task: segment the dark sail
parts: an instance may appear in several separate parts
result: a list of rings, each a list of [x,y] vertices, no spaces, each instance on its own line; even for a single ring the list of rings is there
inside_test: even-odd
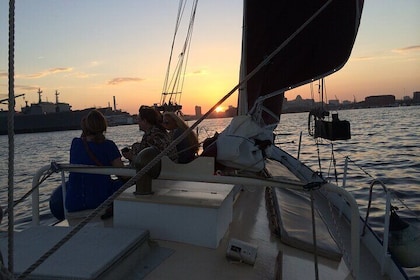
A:
[[[243,112],[249,112],[258,97],[277,91],[299,86],[332,73],[342,67],[349,58],[358,30],[364,0],[334,0],[323,10],[252,78],[244,86],[247,97],[247,108],[239,108]],[[276,1],[260,0],[246,0],[244,4],[244,31],[242,65],[241,73],[243,78],[255,68],[292,35],[325,4],[328,0],[280,0]],[[264,101],[263,106],[273,112],[275,116],[279,116],[281,112],[283,93]],[[266,114],[262,115],[266,124],[276,122],[273,118]]]

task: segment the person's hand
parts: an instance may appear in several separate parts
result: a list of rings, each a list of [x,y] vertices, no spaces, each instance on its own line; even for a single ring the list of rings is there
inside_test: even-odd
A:
[[[130,161],[132,161],[133,157],[132,149],[125,148],[127,149],[124,149],[121,151],[123,156]]]

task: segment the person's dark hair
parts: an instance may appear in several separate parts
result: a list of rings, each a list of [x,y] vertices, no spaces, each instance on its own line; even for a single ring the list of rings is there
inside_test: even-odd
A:
[[[143,105],[139,108],[139,118],[140,118],[146,121],[150,124],[156,126],[161,129],[164,130],[163,126],[162,125],[162,120],[163,118],[161,113],[152,107]]]
[[[87,116],[83,118],[81,122],[82,132],[82,137],[91,136],[93,136],[95,142],[103,142],[105,139],[104,132],[106,131],[107,127],[107,123],[106,119],[103,114],[99,111],[95,109],[95,110],[90,111]]]

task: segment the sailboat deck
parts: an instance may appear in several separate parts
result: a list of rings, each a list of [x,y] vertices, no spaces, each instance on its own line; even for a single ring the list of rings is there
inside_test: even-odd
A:
[[[271,232],[266,210],[264,189],[247,187],[241,191],[234,205],[233,218],[228,231],[222,239],[219,246],[215,249],[206,248],[183,243],[160,240],[156,240],[162,247],[173,249],[174,253],[157,268],[150,273],[145,279],[275,279],[311,279],[310,275],[314,275],[312,254],[290,247],[281,243],[279,238]],[[252,244],[258,248],[257,256],[254,266],[234,260],[229,260],[226,256],[229,241],[233,238]],[[349,273],[343,265],[336,261],[320,258],[320,271],[321,279],[325,279],[331,275],[337,275],[336,279],[345,279]],[[293,266],[283,265],[293,262]]]
[[[106,220],[96,219],[83,230],[94,233],[90,236],[95,240],[95,232],[115,230],[112,238],[103,238],[104,244],[91,247],[69,248],[75,258],[85,250],[91,253],[103,255],[97,248],[114,249],[113,244],[106,244],[111,240],[129,241],[124,231],[143,236],[135,245],[126,244],[120,249],[130,248],[126,254],[116,255],[112,264],[108,261],[97,266],[80,258],[75,267],[82,266],[88,269],[87,277],[81,279],[112,279],[108,275],[118,275],[118,271],[124,270],[124,279],[316,279],[313,253],[287,245],[272,231],[273,223],[266,198],[267,194],[263,178],[257,176],[245,177],[218,176],[212,176],[217,178],[216,182],[172,179],[158,179],[153,181],[153,195],[137,196],[133,194],[133,188],[127,190],[114,201],[114,218]],[[317,257],[319,279],[354,279],[342,255],[336,254],[332,257],[327,254],[322,254]],[[310,207],[308,201],[290,199],[279,192],[278,204],[290,204],[289,211],[293,214],[296,225],[289,228],[287,234],[290,239],[295,231],[308,240],[313,237],[308,227],[312,223],[310,215],[302,215],[302,207]],[[278,163],[272,162],[267,165],[271,177],[265,182],[272,183],[276,181],[277,190],[304,184],[286,168]],[[380,271],[365,247],[361,246],[361,263],[371,263],[366,267],[362,266],[361,279],[384,279],[376,272]],[[257,253],[251,264],[247,264],[244,258],[227,258],[229,249],[236,249],[229,244],[233,240],[237,240],[250,247],[241,247],[242,253],[256,247]],[[47,249],[56,242],[45,235],[38,236],[32,243]],[[196,178],[210,178],[208,171],[213,168],[197,168],[192,175]],[[175,177],[178,171],[182,177],[189,168],[189,165],[177,166],[177,171],[168,175]],[[351,239],[350,235],[343,235],[345,245],[348,249]],[[345,227],[344,233],[349,233],[348,224],[340,221],[340,227]],[[205,158],[199,165],[212,167]],[[83,234],[75,243],[85,244]],[[238,179],[239,184],[223,183],[223,179],[233,182]],[[256,185],[246,184],[247,180],[258,183]],[[207,236],[197,242],[197,237]],[[52,271],[49,267],[45,267],[46,272]],[[328,229],[335,227],[329,223]],[[298,223],[306,225],[303,229]],[[282,213],[282,219],[288,213]],[[64,221],[60,226],[67,226]],[[306,230],[308,235],[301,235]],[[324,201],[321,205],[329,205]],[[152,214],[144,215],[153,210]],[[317,238],[324,237],[317,234]],[[68,227],[63,231],[68,232]],[[60,227],[54,227],[60,231]],[[29,260],[34,261],[35,257]]]

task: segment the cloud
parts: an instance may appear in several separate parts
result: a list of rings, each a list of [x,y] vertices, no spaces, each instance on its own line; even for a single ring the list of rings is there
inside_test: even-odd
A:
[[[410,46],[397,49],[392,50],[393,52],[402,53],[409,53],[413,52],[420,51],[420,45],[413,45],[415,46]]]
[[[81,79],[85,79],[96,75],[92,74],[90,74],[83,72],[74,72],[76,73],[72,73],[71,76]]]
[[[364,57],[360,56],[362,57],[351,57],[350,60],[353,61],[366,61],[370,60],[377,59],[377,57],[371,56],[362,56]]]
[[[90,63],[89,61],[88,67],[96,67],[102,64],[102,62],[98,61],[91,61]]]
[[[30,79],[39,78],[51,75],[58,73],[65,72],[69,72],[73,70],[73,68],[69,67],[57,67],[59,68],[54,68],[48,69],[44,71],[32,74],[19,76],[22,78],[28,78]]]
[[[208,72],[206,70],[202,69],[201,70],[197,70],[192,72],[191,74],[194,75],[200,75],[205,74]]]
[[[196,76],[207,75],[208,73],[209,72],[205,69],[198,69],[200,70],[195,70],[191,72],[186,73],[186,76],[190,77],[192,76]]]
[[[115,85],[124,83],[129,82],[138,82],[144,80],[140,78],[126,77],[117,77],[119,78],[115,78],[107,82],[109,83],[106,84],[111,85]]]

